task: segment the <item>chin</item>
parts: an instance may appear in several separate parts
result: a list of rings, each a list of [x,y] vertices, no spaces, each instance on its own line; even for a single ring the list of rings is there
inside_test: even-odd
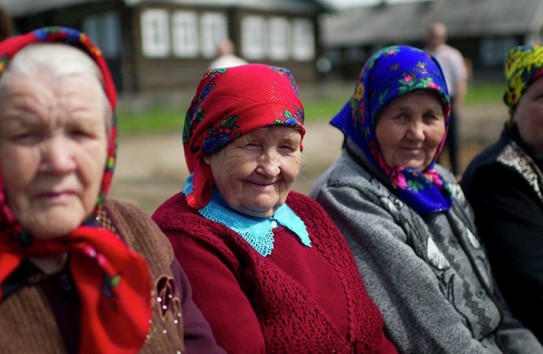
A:
[[[72,209],[63,211],[59,210],[56,210],[52,213],[47,213],[38,217],[36,222],[28,230],[33,237],[37,239],[53,239],[65,236],[73,231],[83,223],[85,215],[81,212],[77,210]]]

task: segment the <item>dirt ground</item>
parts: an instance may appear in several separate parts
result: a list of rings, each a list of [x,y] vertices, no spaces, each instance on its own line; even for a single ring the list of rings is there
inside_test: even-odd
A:
[[[110,196],[134,203],[151,214],[166,198],[182,190],[187,174],[181,140],[181,131],[160,135],[136,136],[120,137],[117,165]],[[463,169],[478,152],[498,138],[504,123],[507,119],[507,111],[504,104],[484,104],[464,108],[460,122],[461,142],[461,163]],[[309,191],[315,180],[333,161],[339,155],[342,139],[341,133],[326,122],[309,122],[305,124],[307,132],[304,142],[304,153],[306,157],[301,174],[294,187],[295,190],[305,193]],[[447,165],[446,152],[443,159],[443,165]]]

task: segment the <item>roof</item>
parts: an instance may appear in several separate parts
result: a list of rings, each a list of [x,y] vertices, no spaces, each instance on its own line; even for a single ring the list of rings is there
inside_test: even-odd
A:
[[[422,41],[425,37],[427,29],[434,21],[444,22],[448,29],[449,37],[461,38],[486,34],[511,34],[538,33],[543,23],[543,0],[430,0],[425,2],[393,4],[382,4],[377,6],[356,8],[338,12],[332,15],[324,15],[322,21],[322,38],[325,46],[363,45],[384,42]]]
[[[46,0],[48,1],[40,0],[0,0],[0,3],[11,16],[15,17],[20,15],[34,13],[54,8],[83,3],[90,0]]]
[[[133,6],[142,3],[163,3],[186,4],[204,6],[212,6],[233,7],[270,9],[293,10],[315,10],[319,11],[330,10],[327,5],[319,0],[115,0],[123,2],[128,6]],[[89,3],[110,2],[114,0],[0,0],[0,4],[5,8],[10,15],[16,17],[49,10],[78,4]]]

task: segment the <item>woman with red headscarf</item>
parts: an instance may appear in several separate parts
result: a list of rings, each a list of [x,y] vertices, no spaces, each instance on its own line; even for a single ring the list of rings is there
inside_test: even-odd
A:
[[[305,196],[290,190],[299,172],[302,160],[303,110],[294,79],[287,69],[259,64],[248,64],[231,68],[210,70],[202,78],[186,115],[183,136],[185,155],[190,173],[183,192],[173,196],[157,209],[153,217],[172,242],[176,255],[186,271],[193,287],[195,301],[209,322],[219,344],[231,353],[396,353],[395,347],[385,337],[380,312],[367,294],[349,249],[338,230],[316,202]]]
[[[180,353],[186,349],[195,352],[223,352],[216,345],[208,325],[192,301],[189,284],[174,256],[168,241],[148,216],[133,206],[106,198],[115,163],[116,127],[114,114],[116,96],[114,85],[104,59],[86,35],[68,28],[50,27],[8,39],[0,44],[0,352],[5,353]]]

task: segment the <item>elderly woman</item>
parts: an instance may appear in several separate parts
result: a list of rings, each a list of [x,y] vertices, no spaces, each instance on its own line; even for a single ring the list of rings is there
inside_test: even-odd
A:
[[[70,29],[50,27],[8,39],[0,44],[0,230],[0,352],[8,353],[181,353],[184,349],[207,353],[218,351],[209,326],[191,299],[189,286],[166,238],[148,216],[132,206],[106,198],[115,163],[116,129],[113,113],[116,103],[115,88],[103,57],[86,35]]]
[[[543,350],[533,335],[514,320],[496,293],[486,256],[477,238],[470,209],[453,175],[435,163],[444,143],[450,110],[450,102],[442,72],[433,57],[423,51],[407,46],[390,46],[379,51],[369,58],[362,70],[352,98],[330,123],[344,132],[345,138],[342,154],[329,170],[319,179],[311,192],[336,223],[349,243],[370,295],[382,311],[387,335],[402,353],[487,353],[510,352],[538,353]]]
[[[474,210],[476,224],[481,238],[487,249],[496,280],[513,314],[543,342],[543,140],[543,45],[512,47],[505,68],[507,83],[503,101],[509,107],[510,119],[506,124],[499,140],[479,155],[469,166],[462,180],[462,186]]]
[[[183,136],[185,156],[190,173],[183,192],[172,197],[159,207],[153,217],[172,242],[174,250],[192,283],[195,301],[209,322],[219,344],[230,353],[396,353],[395,347],[384,337],[381,314],[366,292],[350,251],[338,230],[317,203],[309,198],[290,190],[299,172],[302,157],[303,111],[294,79],[287,69],[259,64],[249,64],[231,68],[210,70],[202,78],[186,115]]]

